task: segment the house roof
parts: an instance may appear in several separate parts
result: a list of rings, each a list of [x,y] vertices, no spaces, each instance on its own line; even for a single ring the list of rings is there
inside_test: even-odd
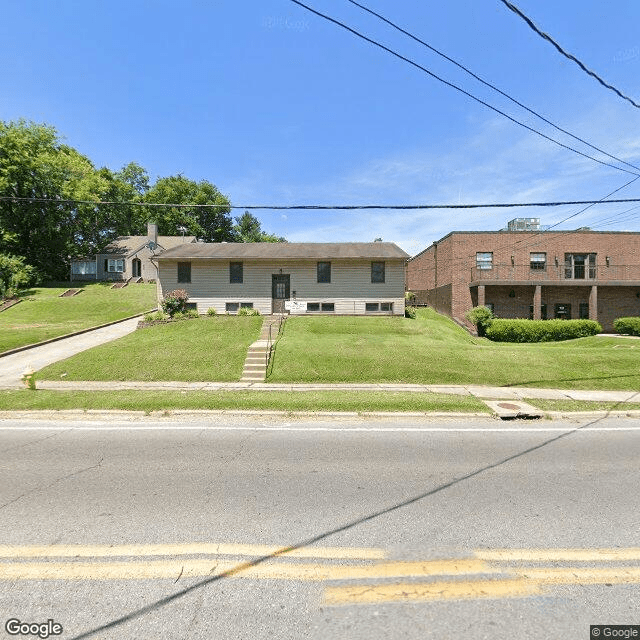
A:
[[[149,242],[150,238],[146,235],[144,236],[122,236],[118,237],[107,245],[101,252],[103,254],[114,254],[125,255],[137,251]],[[180,245],[194,243],[196,238],[193,236],[157,236],[158,249],[163,250],[168,250]]]
[[[198,243],[181,245],[165,251],[158,256],[158,260],[171,259],[319,259],[352,259],[356,258],[377,259],[406,259],[410,256],[394,243],[388,242],[348,243],[261,243]]]

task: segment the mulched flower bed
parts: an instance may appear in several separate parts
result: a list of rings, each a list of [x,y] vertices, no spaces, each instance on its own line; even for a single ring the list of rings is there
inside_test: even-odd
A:
[[[9,299],[0,302],[0,312],[1,312],[21,302],[21,299]]]

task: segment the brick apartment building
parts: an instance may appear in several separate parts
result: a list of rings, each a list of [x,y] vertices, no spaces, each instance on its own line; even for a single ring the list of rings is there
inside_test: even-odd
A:
[[[407,289],[415,294],[417,303],[426,304],[468,326],[464,316],[473,306],[484,305],[492,309],[496,317],[541,319],[562,318],[591,318],[601,323],[605,331],[612,330],[614,319],[623,316],[640,316],[640,232],[603,232],[581,229],[574,231],[539,231],[539,219],[517,219],[510,222],[507,230],[478,232],[451,232],[411,259],[407,267]]]

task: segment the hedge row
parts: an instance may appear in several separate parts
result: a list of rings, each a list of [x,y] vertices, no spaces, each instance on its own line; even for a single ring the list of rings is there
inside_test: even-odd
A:
[[[485,330],[485,336],[493,341],[504,342],[525,343],[559,341],[595,335],[602,331],[601,325],[595,321],[583,319],[579,320],[563,320],[559,319],[551,320],[501,319],[493,319],[490,324]]]
[[[624,318],[619,318],[614,321],[614,328],[617,333],[625,335],[629,335],[640,336],[640,317],[622,317]]]

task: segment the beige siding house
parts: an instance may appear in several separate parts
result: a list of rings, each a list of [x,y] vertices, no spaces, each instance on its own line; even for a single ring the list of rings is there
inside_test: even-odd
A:
[[[161,253],[155,260],[158,264],[161,296],[175,289],[185,289],[201,315],[212,307],[219,313],[235,313],[243,306],[256,309],[263,315],[274,313],[357,315],[371,314],[404,315],[405,267],[409,255],[393,243],[375,242],[371,243],[197,243],[179,246]]]

